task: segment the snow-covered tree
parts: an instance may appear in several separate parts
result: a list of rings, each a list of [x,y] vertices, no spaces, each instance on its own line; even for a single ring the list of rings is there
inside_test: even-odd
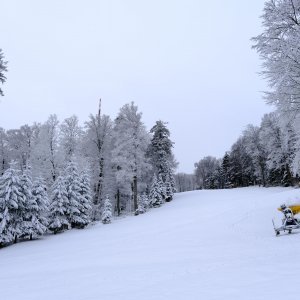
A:
[[[102,213],[102,217],[101,219],[103,224],[107,224],[111,223],[112,219],[112,207],[111,202],[108,196],[107,196],[104,202],[103,210]]]
[[[58,119],[56,115],[50,115],[47,121],[43,124],[39,126],[38,131],[35,138],[35,143],[32,156],[31,163],[33,166],[33,172],[38,176],[42,175],[49,184],[51,184],[58,178],[60,161],[62,161],[61,156],[59,149],[59,145],[58,141],[59,137],[59,123]]]
[[[211,188],[207,180],[212,176],[217,169],[219,165],[217,158],[211,156],[207,156],[202,159],[197,163],[195,163],[195,175],[196,181],[198,188],[203,189],[201,188],[207,189]]]
[[[33,131],[31,126],[27,125],[25,125],[20,127],[20,129],[13,129],[9,130],[6,132],[7,138],[7,142],[10,153],[10,159],[15,161],[18,162],[19,166],[21,169],[28,164],[33,151],[32,144]]]
[[[101,201],[104,191],[108,189],[104,186],[109,184],[109,172],[111,169],[110,160],[111,148],[112,128],[113,124],[109,116],[101,114],[101,102],[100,100],[99,110],[96,115],[90,115],[89,119],[86,123],[86,127],[85,142],[84,141],[86,155],[90,163],[92,170],[93,178],[92,183],[95,188],[94,199],[94,205],[101,207]]]
[[[32,194],[33,200],[36,205],[32,213],[33,217],[33,225],[34,223],[33,230],[33,237],[38,237],[36,236],[43,235],[47,230],[47,229],[49,222],[48,218],[49,210],[49,201],[48,197],[47,188],[43,178],[39,177],[34,180],[32,190]]]
[[[166,196],[165,198],[166,202],[170,202],[173,198],[174,193],[174,189],[175,183],[171,181],[170,177],[171,176],[167,175],[165,181],[165,186]]]
[[[246,143],[245,139],[242,135],[232,146],[229,156],[229,166],[230,166],[228,175],[230,184],[231,182],[231,187],[241,187],[248,186],[256,181],[255,170],[251,157],[250,157],[246,148]]]
[[[150,190],[149,199],[150,208],[151,207],[158,207],[162,205],[163,203],[162,187],[159,182],[156,175],[154,174]]]
[[[59,176],[55,182],[52,188],[51,201],[49,211],[49,226],[48,228],[56,234],[67,229],[71,226],[70,225],[68,217],[69,207],[69,201],[65,183],[65,179],[63,176]]]
[[[263,61],[263,76],[269,81],[270,91],[266,93],[266,97],[269,103],[277,105],[281,112],[289,112],[293,114],[298,114],[300,106],[299,72],[300,60],[300,28],[299,24],[300,16],[300,4],[299,0],[266,0],[262,17],[263,32],[253,39],[255,48]]]
[[[2,128],[0,128],[0,175],[1,177],[4,173],[4,171],[8,168],[9,158],[9,151],[8,147],[7,136],[6,131]]]
[[[65,159],[68,161],[77,154],[79,142],[80,138],[82,134],[82,130],[80,126],[79,127],[79,122],[78,117],[74,115],[64,120],[60,127],[61,141],[60,141],[64,151]]]
[[[5,171],[4,175],[0,179],[0,245],[11,242],[15,240],[16,243],[18,237],[22,234],[22,230],[23,218],[22,211],[24,207],[24,199],[22,191],[21,183],[20,172],[17,168],[15,162],[12,162],[9,168]]]
[[[167,194],[167,187],[165,183],[162,178],[162,176],[163,175],[159,174],[157,179],[159,187],[160,187],[161,195],[164,203],[165,200],[166,202]]]
[[[138,196],[138,208],[135,213],[137,215],[145,213],[148,210],[149,206],[149,199],[146,193],[144,193]]]
[[[196,182],[195,175],[193,174],[177,173],[175,176],[176,185],[176,189],[178,192],[182,192],[196,190],[197,186],[196,187]]]
[[[173,143],[170,138],[170,132],[165,123],[161,121],[157,121],[150,131],[152,135],[151,142],[148,149],[148,153],[147,153],[150,158],[151,162],[153,166],[153,171],[157,174],[162,176],[162,180],[165,181],[168,175],[174,184],[173,188],[175,189],[174,170],[177,164],[175,161],[174,156],[172,152]]]
[[[112,152],[112,160],[115,172],[117,185],[119,191],[126,183],[129,193],[132,194],[134,212],[137,210],[138,202],[137,203],[139,186],[138,185],[142,183],[141,180],[142,176],[150,170],[151,166],[146,157],[146,153],[150,140],[144,125],[141,120],[142,114],[138,112],[138,107],[132,102],[131,104],[127,104],[122,107],[118,116],[115,121],[114,134],[114,148]]]
[[[23,172],[21,179],[22,192],[24,199],[24,205],[22,214],[23,216],[22,232],[21,236],[24,237],[30,238],[30,240],[44,234],[47,230],[48,222],[47,216],[49,203],[46,188],[42,178],[39,178],[32,183],[31,169],[28,165]]]
[[[294,159],[296,151],[295,149],[296,145],[296,136],[294,132],[293,128],[290,123],[281,122],[279,114],[276,112],[264,115],[261,125],[260,137],[265,147],[267,155],[268,179],[269,184],[275,184],[292,185],[292,176],[291,172]]]
[[[20,237],[28,237],[32,239],[34,232],[35,224],[34,211],[38,210],[37,204],[34,199],[32,195],[32,191],[33,187],[31,172],[31,167],[27,165],[24,169],[22,174],[20,178],[21,187],[21,191],[23,199],[23,204],[21,210],[21,214],[22,222],[20,226]]]
[[[85,226],[87,225],[91,222],[92,212],[92,199],[90,181],[90,177],[88,171],[84,170],[81,174],[79,180],[79,190],[81,197],[81,202],[80,215],[83,221],[81,226]]]
[[[255,168],[255,174],[258,178],[263,186],[267,185],[266,184],[267,174],[267,165],[266,167],[267,160],[267,156],[266,149],[264,143],[260,138],[260,133],[261,129],[259,127],[251,125],[248,125],[247,129],[244,132],[244,140],[246,148],[245,148],[248,154],[251,158],[254,166]]]
[[[6,80],[6,75],[5,77],[4,73],[7,72],[7,63],[4,59],[4,55],[2,49],[0,49],[0,83],[3,84]],[[4,95],[2,90],[0,87],[0,96],[3,96]]]
[[[68,164],[66,168],[65,184],[66,186],[67,196],[69,205],[68,206],[68,211],[67,213],[69,222],[72,228],[82,228],[88,224],[88,215],[86,215],[87,212],[85,207],[87,203],[85,198],[80,194],[81,189],[81,185],[77,165],[72,159]]]

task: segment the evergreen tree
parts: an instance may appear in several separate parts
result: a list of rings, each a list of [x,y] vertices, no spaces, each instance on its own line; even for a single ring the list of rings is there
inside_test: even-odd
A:
[[[69,210],[69,201],[67,192],[65,184],[65,180],[63,176],[59,176],[56,180],[53,186],[52,190],[52,194],[50,207],[49,222],[49,229],[55,233],[55,234],[64,230],[69,229],[70,225],[67,214]]]
[[[80,186],[79,190],[81,197],[81,205],[80,214],[83,221],[82,226],[86,226],[87,225],[91,222],[92,208],[92,199],[90,183],[90,179],[89,175],[87,171],[83,171],[80,177],[79,187]]]
[[[27,165],[24,170],[22,175],[21,176],[21,191],[23,199],[23,205],[21,213],[22,217],[22,222],[20,230],[20,237],[28,237],[32,239],[34,232],[35,222],[34,211],[38,210],[37,204],[32,194],[33,186],[30,166]]]
[[[87,225],[88,219],[87,221],[87,216],[83,216],[81,212],[85,211],[83,200],[84,201],[86,200],[81,196],[80,189],[81,185],[77,168],[77,166],[74,161],[71,160],[68,164],[66,168],[66,173],[65,182],[67,194],[68,201],[69,203],[67,215],[68,215],[68,220],[72,228],[82,228]]]
[[[167,195],[166,185],[162,178],[162,176],[160,173],[158,176],[158,184],[160,188],[161,194],[163,201],[163,202],[166,201]]]
[[[139,195],[138,200],[138,208],[135,213],[136,215],[145,213],[149,207],[149,200],[146,194],[146,193],[141,194],[143,195]]]
[[[163,199],[162,194],[161,185],[160,185],[156,175],[154,174],[150,191],[149,199],[150,207],[158,207],[162,205],[163,203]]]
[[[112,219],[112,205],[110,200],[108,196],[106,196],[106,198],[104,202],[104,205],[102,215],[102,222],[103,224],[107,224],[111,223]]]
[[[48,225],[49,221],[48,219],[49,207],[49,202],[47,190],[44,180],[42,177],[38,177],[34,182],[33,184],[32,193],[33,200],[36,205],[32,213],[34,226],[33,227],[33,237],[36,237],[44,234],[47,230]]]
[[[230,156],[230,161],[229,180],[233,187],[244,187],[253,184],[256,180],[255,170],[253,162],[251,158],[246,149],[246,142],[244,137],[240,137],[233,145],[231,149]]]
[[[170,177],[168,174],[166,177],[165,185],[166,195],[166,199],[165,197],[166,202],[170,202],[173,198],[174,191],[174,187],[172,185],[172,181],[171,183]]]
[[[229,188],[231,184],[229,176],[230,168],[230,157],[228,153],[226,152],[223,158],[221,168],[222,168],[221,173],[222,171],[222,188]]]
[[[22,210],[24,206],[24,200],[22,192],[21,184],[20,171],[16,167],[16,163],[12,162],[9,168],[5,171],[4,175],[0,179],[0,241],[0,245],[8,243],[14,240],[17,241],[18,236],[20,236],[22,232],[21,230],[23,221],[22,216]]]
[[[154,168],[155,173],[162,176],[162,180],[165,181],[168,174],[170,178],[174,176],[173,170],[176,165],[172,151],[173,143],[170,139],[170,132],[165,123],[161,121],[157,121],[155,126],[149,131],[152,133],[151,143],[148,150],[148,155]],[[174,181],[174,190],[175,188],[175,179]]]
[[[12,216],[9,211],[8,207],[5,205],[4,201],[2,202],[1,200],[0,209],[0,247],[13,241],[14,237],[14,229],[12,225]]]

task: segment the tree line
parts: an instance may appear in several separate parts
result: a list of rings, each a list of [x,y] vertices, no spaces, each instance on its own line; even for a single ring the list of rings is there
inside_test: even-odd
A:
[[[120,110],[115,120],[101,113],[101,101],[96,115],[90,115],[84,126],[80,126],[77,116],[72,116],[60,122],[56,115],[51,115],[45,123],[21,126],[20,128],[7,130],[0,128],[0,246],[26,238],[32,239],[50,231],[57,233],[72,228],[84,228],[93,221],[101,221],[106,224],[111,222],[112,216],[130,213],[137,215],[146,212],[149,208],[158,207],[164,203],[171,200],[176,189],[174,173],[176,163],[172,150],[173,146],[167,124],[158,120],[151,130],[147,131],[142,119],[142,114],[134,103],[125,104]]]
[[[242,134],[222,158],[208,156],[195,163],[195,171],[192,179],[184,182],[182,173],[177,179],[177,183],[182,191],[191,189],[191,181],[195,189],[208,189],[242,187],[251,185],[274,186],[280,185],[284,186],[299,185],[300,163],[300,138],[299,134],[300,124],[300,15],[300,2],[295,0],[266,0],[262,17],[262,33],[252,39],[254,48],[258,53],[263,62],[262,76],[268,80],[269,90],[264,93],[266,102],[275,106],[275,111],[263,116],[260,126],[248,125]]]

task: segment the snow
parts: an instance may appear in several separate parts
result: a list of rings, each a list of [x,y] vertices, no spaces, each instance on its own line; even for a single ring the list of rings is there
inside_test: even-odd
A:
[[[121,218],[108,225],[99,224],[83,230],[72,230],[62,234],[47,236],[37,241],[20,243],[0,250],[0,300],[59,300],[79,300],[120,299],[124,300],[195,299],[291,299],[298,294],[297,287],[299,283],[300,265],[298,258],[300,234],[282,235],[276,238],[272,225],[271,219],[276,216],[276,222],[280,223],[281,215],[275,209],[283,202],[292,203],[300,194],[300,190],[285,188],[260,188],[256,187],[230,190],[198,191],[176,194],[173,201],[136,217]]]

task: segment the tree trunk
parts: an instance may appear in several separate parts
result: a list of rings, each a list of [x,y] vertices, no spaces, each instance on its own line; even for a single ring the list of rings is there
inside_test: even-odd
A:
[[[118,189],[116,197],[117,199],[116,205],[117,207],[117,215],[120,216],[120,190]]]
[[[133,179],[133,195],[134,209],[134,213],[138,208],[138,199],[137,184],[137,176],[134,176]]]
[[[2,162],[2,169],[1,176],[3,176],[5,168],[5,160],[3,157]]]

